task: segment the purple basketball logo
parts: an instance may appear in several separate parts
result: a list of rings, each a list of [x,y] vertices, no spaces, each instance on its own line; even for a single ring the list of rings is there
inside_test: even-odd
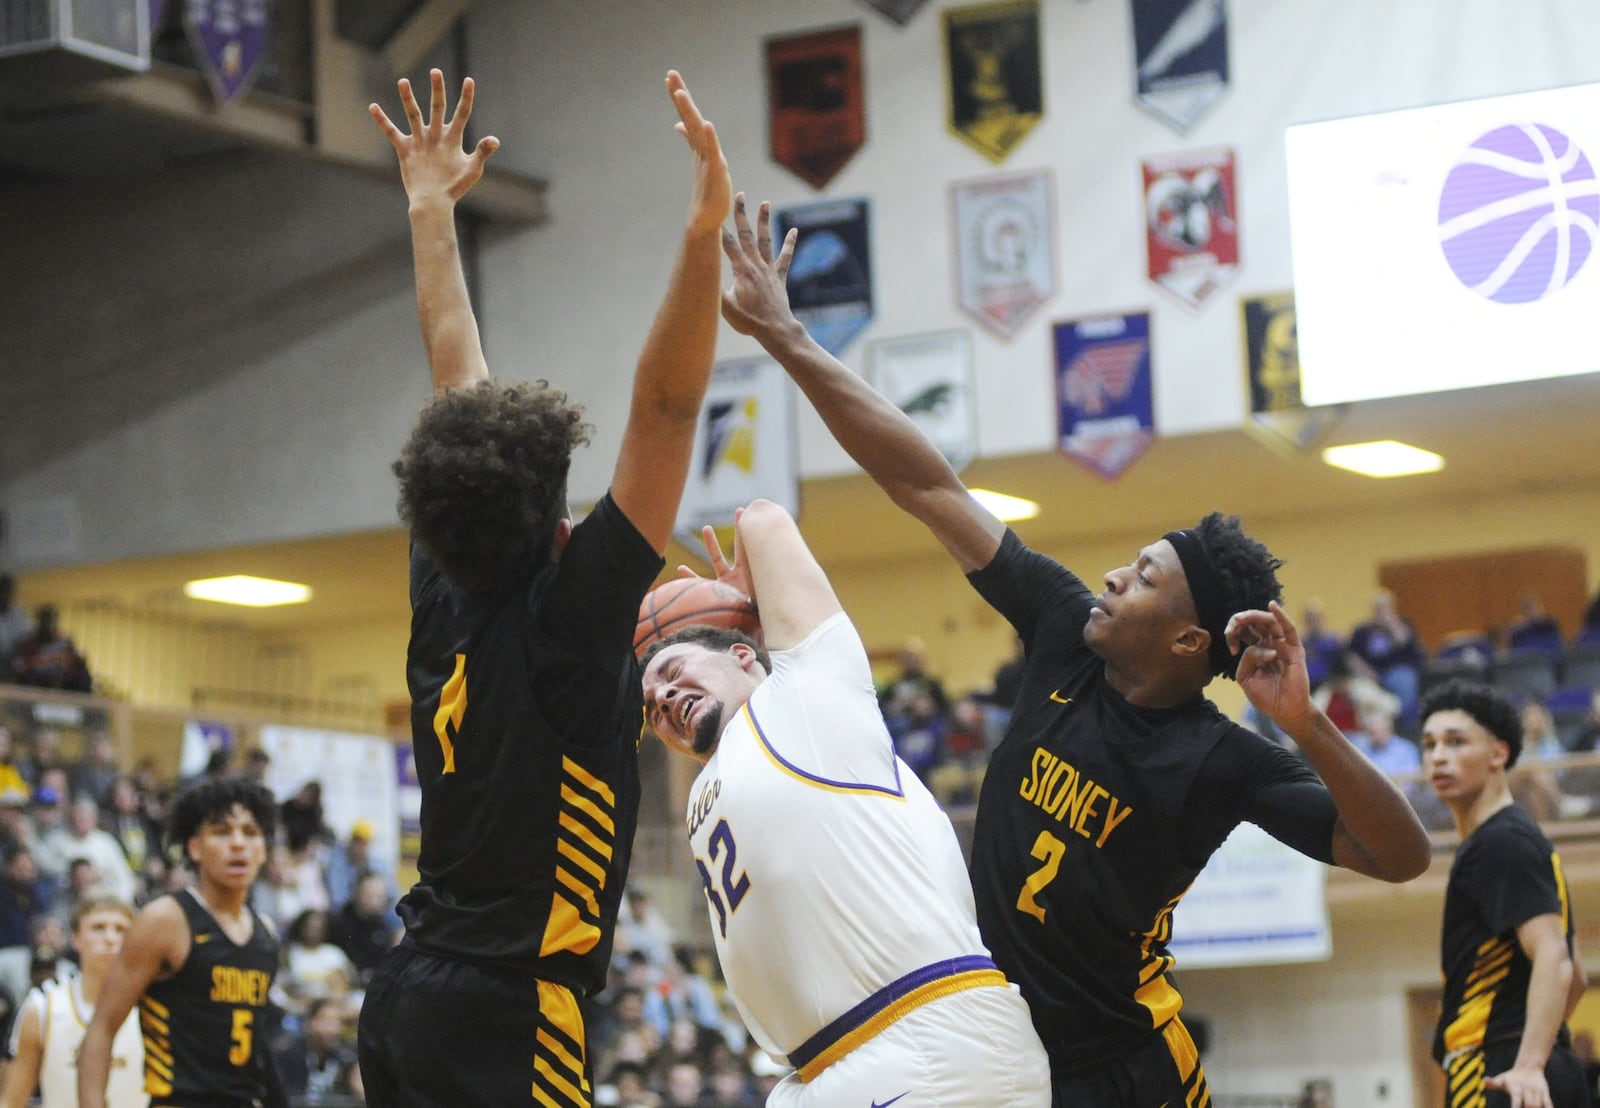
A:
[[[1458,279],[1472,291],[1502,304],[1534,302],[1565,287],[1577,274],[1593,252],[1600,223],[1600,181],[1584,152],[1566,135],[1543,124],[1511,124],[1486,133],[1464,151],[1447,176],[1440,197],[1438,223],[1445,258]]]

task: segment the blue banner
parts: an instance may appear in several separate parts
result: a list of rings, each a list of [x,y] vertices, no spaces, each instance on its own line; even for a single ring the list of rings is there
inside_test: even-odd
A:
[[[782,209],[775,213],[776,239],[781,241],[790,228],[798,228],[799,236],[786,287],[796,316],[817,343],[836,356],[869,324],[874,316],[868,199],[861,198],[814,203]]]
[[[1053,330],[1058,404],[1059,449],[1104,478],[1116,479],[1145,451],[1154,440],[1153,393],[1148,312],[1100,317],[1056,324]]]
[[[236,99],[254,78],[266,50],[268,34],[268,0],[187,0],[186,25],[200,67],[207,77],[219,102],[225,105]]]
[[[1131,0],[1137,73],[1137,104],[1184,135],[1225,95],[1229,77],[1226,0]]]

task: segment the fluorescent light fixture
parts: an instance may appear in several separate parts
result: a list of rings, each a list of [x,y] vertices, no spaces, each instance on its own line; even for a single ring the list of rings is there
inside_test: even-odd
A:
[[[972,498],[1002,521],[1009,522],[1036,518],[1040,513],[1040,505],[1034,501],[980,488],[973,488],[968,491]]]
[[[1386,478],[1436,472],[1444,468],[1444,459],[1441,455],[1393,440],[1382,440],[1326,448],[1322,452],[1322,458],[1327,464],[1370,477]]]
[[[312,597],[312,589],[306,585],[245,575],[234,575],[222,577],[189,581],[182,587],[186,596],[197,599],[251,607],[267,607],[307,602]]]

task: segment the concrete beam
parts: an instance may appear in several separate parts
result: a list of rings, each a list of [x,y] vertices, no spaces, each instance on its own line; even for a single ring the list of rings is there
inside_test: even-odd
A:
[[[391,75],[396,76],[408,73],[418,65],[430,50],[474,4],[476,0],[428,0],[390,39],[382,49],[382,55]]]

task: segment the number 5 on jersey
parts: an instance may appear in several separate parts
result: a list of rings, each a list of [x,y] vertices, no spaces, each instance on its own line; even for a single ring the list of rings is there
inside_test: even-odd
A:
[[[720,935],[726,938],[728,916],[736,910],[751,886],[747,873],[736,873],[736,845],[728,822],[723,818],[714,828],[709,837],[709,849],[712,865],[721,860],[720,881],[714,878],[709,865],[697,856],[695,862],[703,881],[707,897],[717,915]]]

